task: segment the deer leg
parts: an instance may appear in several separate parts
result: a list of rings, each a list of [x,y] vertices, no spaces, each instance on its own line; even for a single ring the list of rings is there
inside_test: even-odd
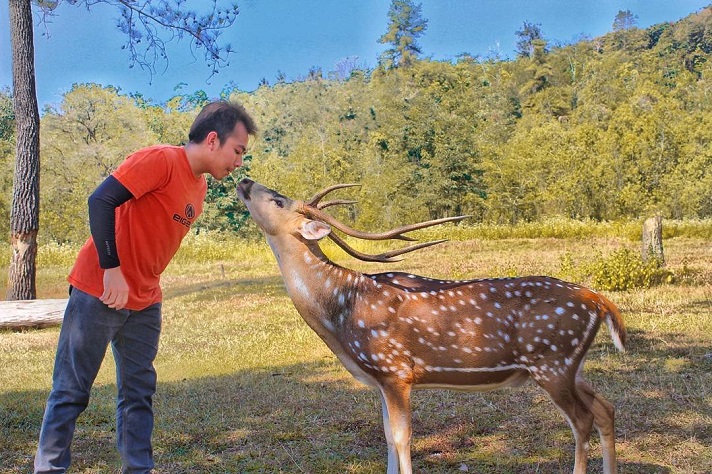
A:
[[[603,397],[594,391],[592,387],[579,378],[575,384],[579,394],[589,407],[594,417],[594,423],[600,436],[603,461],[603,468],[604,474],[616,474],[617,470],[617,465],[615,447],[615,430],[614,426],[615,410],[613,406]]]
[[[579,396],[573,380],[556,380],[548,382],[540,378],[534,377],[535,381],[546,390],[554,403],[564,415],[572,429],[575,441],[575,449],[574,474],[585,474],[587,466],[590,436],[594,421],[594,415]]]
[[[387,443],[388,455],[387,474],[398,474],[398,453],[394,442],[393,435],[390,423],[390,419],[387,404],[385,398],[381,392],[382,411],[383,421],[383,426]]]
[[[381,392],[384,430],[388,446],[388,474],[403,474],[412,474],[410,451],[411,425],[410,398],[410,386],[402,386],[389,384],[387,382],[381,386]]]

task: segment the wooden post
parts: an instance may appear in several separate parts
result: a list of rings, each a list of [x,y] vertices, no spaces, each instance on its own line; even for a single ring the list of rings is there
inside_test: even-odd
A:
[[[661,265],[665,265],[662,237],[662,216],[656,216],[646,219],[643,225],[642,242],[642,259],[645,263],[651,260],[651,259],[659,261]]]

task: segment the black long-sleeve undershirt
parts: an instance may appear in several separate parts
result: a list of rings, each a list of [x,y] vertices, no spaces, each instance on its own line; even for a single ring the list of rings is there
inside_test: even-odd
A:
[[[113,176],[109,176],[97,187],[88,200],[90,230],[99,258],[100,268],[105,269],[113,268],[120,265],[120,260],[116,249],[115,226],[115,209],[133,197],[130,191]]]

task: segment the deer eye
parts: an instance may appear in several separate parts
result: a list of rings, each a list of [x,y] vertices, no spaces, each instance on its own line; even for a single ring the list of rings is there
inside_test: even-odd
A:
[[[275,198],[272,199],[272,201],[278,206],[276,207],[282,208],[284,207],[284,203],[282,200]]]

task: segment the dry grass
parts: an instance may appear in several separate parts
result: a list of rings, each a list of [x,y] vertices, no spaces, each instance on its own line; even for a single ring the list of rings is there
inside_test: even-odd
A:
[[[293,309],[265,244],[249,244],[229,249],[219,260],[179,257],[165,275],[164,327],[158,360],[159,388],[155,401],[157,421],[154,439],[158,473],[233,473],[258,472],[367,474],[385,472],[386,452],[377,393],[355,382]],[[607,295],[621,307],[629,327],[628,353],[616,353],[606,333],[601,333],[588,358],[586,376],[617,408],[617,443],[621,473],[712,473],[712,248],[706,239],[676,238],[666,240],[666,257],[673,272],[693,275],[680,283],[643,290],[612,293]],[[559,473],[572,471],[573,441],[569,427],[542,391],[529,383],[522,388],[480,394],[423,390],[414,394],[414,470],[420,473],[483,472],[490,473]],[[50,378],[58,329],[0,333],[0,473],[29,473]],[[464,278],[518,274],[559,274],[561,257],[569,252],[582,260],[632,243],[628,239],[602,238],[571,240],[554,239],[462,240],[421,252],[392,267],[436,277]],[[79,421],[74,446],[74,473],[115,473],[120,467],[114,447],[114,365],[109,355],[98,378],[90,406]],[[40,284],[42,297],[62,297],[67,265],[52,265],[41,268]],[[601,472],[598,440],[593,437],[590,472]],[[383,266],[359,264],[349,259],[339,263],[382,272]]]

